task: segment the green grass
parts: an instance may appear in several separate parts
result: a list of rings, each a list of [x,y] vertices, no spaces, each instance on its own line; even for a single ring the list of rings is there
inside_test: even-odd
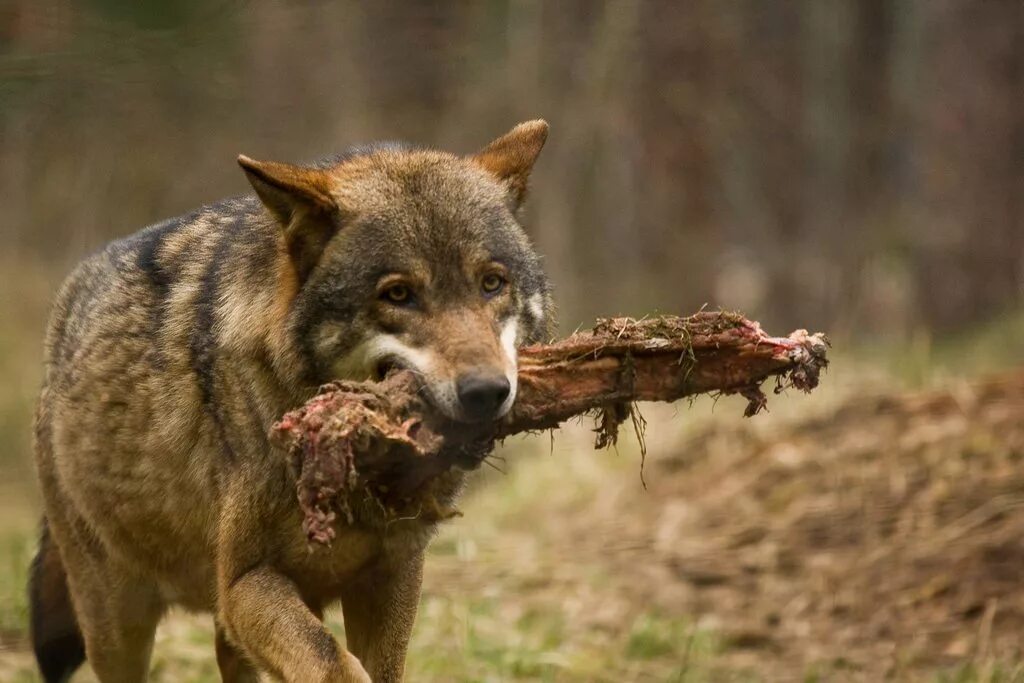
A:
[[[857,344],[849,355],[851,360],[911,387],[921,387],[952,377],[968,377],[996,372],[1011,367],[1024,366],[1024,310],[1009,313],[960,332],[939,336],[923,329],[906,339]],[[846,349],[838,348],[839,355],[833,354],[834,360],[847,357]]]
[[[8,531],[0,535],[0,602],[0,633],[13,634],[20,634],[24,632],[27,621],[27,596],[26,589],[29,565],[34,548],[34,539],[24,532]]]
[[[1024,682],[1024,662],[1005,663],[988,661],[982,663],[970,662],[957,667],[951,671],[937,674],[935,678],[935,683],[1019,683]]]
[[[412,645],[409,663],[409,680],[463,681],[506,680],[551,681],[560,680],[633,680],[637,675],[649,680],[682,681],[706,680],[718,649],[718,641],[713,632],[695,627],[689,620],[672,618],[642,611],[632,622],[617,630],[581,629],[568,620],[559,603],[553,602],[542,607],[531,607],[517,617],[507,618],[508,605],[496,600],[471,598],[463,602],[428,597],[424,601]]]

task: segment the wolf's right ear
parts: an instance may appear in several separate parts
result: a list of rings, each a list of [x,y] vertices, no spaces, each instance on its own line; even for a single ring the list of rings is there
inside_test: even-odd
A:
[[[301,281],[305,279],[316,264],[324,248],[337,229],[340,209],[331,192],[331,177],[323,170],[277,162],[257,161],[240,154],[238,162],[262,202],[281,224],[289,251]]]

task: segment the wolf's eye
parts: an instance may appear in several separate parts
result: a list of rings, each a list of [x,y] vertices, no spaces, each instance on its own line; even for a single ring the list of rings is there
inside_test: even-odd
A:
[[[503,277],[497,274],[491,273],[492,274],[485,275],[481,282],[482,289],[485,295],[492,296],[498,293],[504,286],[506,281]]]
[[[405,305],[410,303],[412,299],[412,294],[409,287],[403,284],[395,284],[384,289],[381,295],[384,300],[397,305]]]

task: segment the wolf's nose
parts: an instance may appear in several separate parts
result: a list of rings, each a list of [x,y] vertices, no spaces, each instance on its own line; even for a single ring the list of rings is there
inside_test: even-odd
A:
[[[472,421],[481,421],[496,417],[498,411],[508,396],[511,388],[508,379],[503,375],[487,373],[471,373],[460,376],[456,383],[456,389],[459,401],[467,418]]]

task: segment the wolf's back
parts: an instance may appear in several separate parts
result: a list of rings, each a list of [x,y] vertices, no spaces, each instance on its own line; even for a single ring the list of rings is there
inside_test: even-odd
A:
[[[209,513],[216,504],[215,472],[219,442],[215,417],[231,411],[221,385],[231,384],[229,369],[222,362],[224,312],[236,304],[241,292],[258,292],[267,275],[252,265],[275,258],[272,234],[258,221],[255,200],[229,200],[140,231],[85,259],[68,277],[55,300],[46,336],[44,382],[36,413],[35,457],[49,523],[59,544],[87,529],[89,541],[132,554],[145,564],[169,567],[184,562],[181,547],[198,549],[207,542]]]

